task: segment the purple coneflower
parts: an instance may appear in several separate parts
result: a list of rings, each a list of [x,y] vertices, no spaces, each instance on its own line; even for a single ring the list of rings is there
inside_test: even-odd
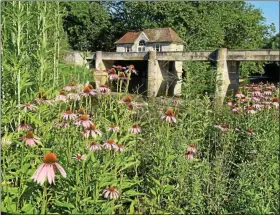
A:
[[[244,96],[240,90],[239,89],[235,95],[236,98],[242,98]]]
[[[136,134],[140,133],[141,131],[141,130],[138,124],[134,124],[129,130],[131,133]]]
[[[215,125],[214,127],[218,128],[219,129],[223,132],[229,131],[228,130],[228,129],[226,125],[224,124],[220,125]]]
[[[176,97],[177,98],[174,98],[172,102],[174,103],[172,104],[178,105],[176,104],[181,104],[182,99],[181,101],[181,99]]]
[[[124,151],[125,147],[123,144],[117,144],[117,147],[113,149],[115,149],[115,151],[120,151],[120,152]]]
[[[67,99],[76,101],[80,100],[80,96],[76,93],[70,93],[66,96],[67,98]]]
[[[119,197],[119,193],[117,189],[116,189],[112,186],[110,186],[104,189],[102,194],[103,194],[105,198],[113,199],[117,199]]]
[[[252,130],[248,130],[247,133],[249,135],[255,135],[255,134]]]
[[[89,85],[85,87],[84,86],[83,92],[80,94],[83,96],[93,96],[97,94],[95,90],[92,88],[92,90],[89,86]]]
[[[22,120],[20,124],[17,128],[16,130],[19,131],[26,131],[31,129],[33,128],[29,125],[23,120]]]
[[[77,85],[73,82],[70,83],[63,88],[65,91],[74,91],[78,89]]]
[[[274,99],[273,97],[272,105],[273,105],[277,108],[279,108],[279,101],[277,97],[275,97]]]
[[[165,119],[167,122],[172,123],[176,123],[176,120],[174,112],[172,109],[167,109],[167,110],[164,115],[161,116],[161,119]]]
[[[190,160],[194,159],[194,156],[192,152],[191,151],[187,151],[186,153],[185,151],[185,158],[189,159]]]
[[[91,143],[86,147],[91,151],[97,151],[102,149],[101,145],[96,143],[97,142],[93,142]]]
[[[78,125],[80,125],[84,127],[84,128],[91,127],[89,126],[93,123],[89,120],[89,116],[84,114],[85,115],[81,115],[78,120],[77,120],[75,124]]]
[[[138,75],[138,73],[135,69],[134,65],[130,65],[126,67],[128,69],[124,71],[126,72],[124,73],[129,73],[130,72],[135,74]]]
[[[261,96],[261,91],[260,93],[259,89],[255,89],[253,92],[253,96],[258,96],[256,97]]]
[[[51,152],[47,154],[46,154],[43,159],[43,162],[36,171],[31,178],[35,180],[34,181],[42,185],[47,179],[49,183],[50,184],[54,183],[55,177],[55,170],[58,169],[61,174],[64,178],[66,177],[66,173],[62,166],[60,166],[57,162],[57,158],[55,154]]]
[[[257,112],[251,107],[253,106],[248,106],[247,109],[247,113],[251,114],[255,114]]]
[[[233,104],[231,100],[229,99],[227,102],[228,107],[229,106],[232,106]]]
[[[20,108],[21,106],[26,113],[27,111],[28,110],[32,111],[38,108],[37,106],[30,104],[22,104],[24,105],[19,105]]]
[[[100,93],[104,94],[108,94],[110,91],[110,89],[105,85],[101,85],[98,90],[99,90]]]
[[[83,134],[86,138],[89,138],[90,134],[92,137],[96,137],[97,135],[102,136],[102,135],[101,131],[97,129],[94,123],[91,123],[90,126],[85,128]]]
[[[126,96],[123,98],[124,99],[118,102],[120,104],[133,104],[133,102],[130,96]]]
[[[270,87],[268,88],[267,86],[266,89],[263,93],[264,95],[268,96],[272,95],[272,92]]]
[[[77,115],[73,113],[69,108],[68,110],[66,110],[63,114],[63,119],[65,120],[69,120],[67,119],[71,120],[74,120],[77,116]]]
[[[40,144],[41,142],[40,143],[40,138],[34,135],[32,131],[29,131],[23,138],[24,141],[26,146],[36,146],[36,144]]]
[[[119,127],[113,124],[108,127],[108,131],[110,131],[114,132],[114,133],[119,131]]]
[[[190,144],[187,148],[187,152],[189,152],[196,153],[197,151],[197,150],[194,144]]]
[[[104,143],[103,147],[106,149],[117,149],[118,147],[115,142],[114,140],[108,140]]]
[[[68,123],[64,121],[65,122],[58,122],[54,123],[54,127],[59,128],[66,127],[70,125]]]
[[[81,161],[85,160],[87,156],[86,155],[82,155],[78,154],[73,157],[73,158],[79,161]]]
[[[59,94],[59,95],[56,96],[55,101],[61,101],[66,102],[67,100],[67,98],[64,90],[61,90]]]

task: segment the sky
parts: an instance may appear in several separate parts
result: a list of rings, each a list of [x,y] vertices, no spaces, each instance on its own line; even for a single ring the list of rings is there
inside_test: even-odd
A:
[[[257,8],[259,8],[263,11],[263,15],[266,19],[266,23],[270,24],[273,23],[275,24],[276,29],[276,33],[279,33],[279,1],[247,1],[252,4]]]

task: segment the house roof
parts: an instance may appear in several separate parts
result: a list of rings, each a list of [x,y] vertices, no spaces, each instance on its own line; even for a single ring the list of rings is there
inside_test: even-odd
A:
[[[150,29],[146,29],[142,31],[134,32],[128,32],[121,38],[114,43],[117,44],[125,44],[134,43],[134,42],[143,31],[149,39],[148,41],[149,43],[158,42],[169,42],[184,43],[184,42],[177,34],[174,30],[168,27],[169,28],[160,28]]]

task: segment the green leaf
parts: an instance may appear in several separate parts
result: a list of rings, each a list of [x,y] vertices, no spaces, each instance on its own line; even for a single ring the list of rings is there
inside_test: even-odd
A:
[[[54,203],[56,206],[70,208],[75,208],[75,206],[70,203],[67,203],[61,202],[57,200],[55,200]]]
[[[26,213],[31,213],[32,212],[34,208],[33,205],[29,204],[25,204],[21,210]]]

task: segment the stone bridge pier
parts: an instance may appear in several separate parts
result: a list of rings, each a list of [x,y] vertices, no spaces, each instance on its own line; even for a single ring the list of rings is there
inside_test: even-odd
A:
[[[173,95],[177,96],[181,95],[182,73],[182,62],[180,61],[158,61],[157,58],[157,52],[155,51],[149,51],[148,56],[148,70],[147,89],[147,97],[153,97],[166,95],[173,96]]]
[[[227,93],[228,92],[232,90],[237,90],[239,86],[239,71],[240,61],[231,61],[227,60],[227,54],[228,56],[227,50],[226,48],[222,48],[217,50],[217,60],[216,58],[217,66],[216,87],[216,102],[221,103],[223,103],[223,101]]]

